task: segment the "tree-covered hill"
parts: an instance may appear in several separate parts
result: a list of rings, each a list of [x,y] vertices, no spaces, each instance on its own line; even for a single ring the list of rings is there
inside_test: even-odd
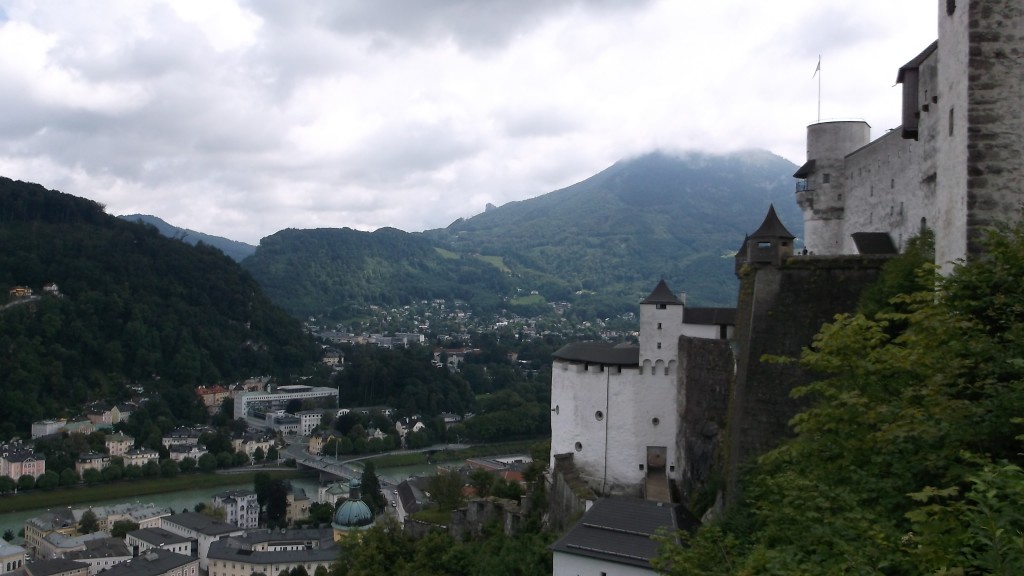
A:
[[[159,389],[183,388],[270,373],[280,375],[296,374],[316,358],[317,350],[296,320],[272,304],[249,274],[221,252],[208,246],[193,246],[161,236],[154,227],[120,220],[105,213],[100,204],[27,183],[0,178],[0,303],[10,300],[0,311],[0,436],[26,432],[31,421],[75,410],[88,399],[117,399],[125,395],[125,383],[150,383]],[[8,294],[15,285],[33,289],[33,300],[16,300]],[[61,296],[42,295],[44,284],[56,283]]]
[[[635,310],[635,305],[662,276],[676,289],[687,291],[691,305],[734,306],[737,286],[731,256],[747,234],[757,228],[772,202],[786,225],[799,237],[802,233],[802,217],[793,197],[793,163],[762,150],[726,155],[654,153],[621,162],[576,185],[527,200],[514,202],[437,230],[411,235],[388,227],[369,234],[348,229],[286,230],[263,239],[255,255],[243,262],[274,300],[297,315],[322,314],[340,318],[367,304],[392,305],[427,298],[463,299],[481,311],[501,306],[527,312],[544,309],[544,301],[570,301],[582,318],[605,317]],[[529,303],[515,298],[534,291],[538,293]]]
[[[433,240],[391,228],[383,228],[371,233],[342,228],[306,230],[287,229],[262,239],[256,254],[242,262],[271,298],[296,315],[325,314],[337,318],[345,318],[369,304],[386,306],[403,305],[415,300],[439,298],[469,301],[482,308],[495,308],[510,288],[508,275],[498,268],[480,259],[443,250]]]
[[[542,294],[569,299],[577,290],[595,294],[596,311],[618,303],[631,307],[648,292],[657,278],[665,277],[675,289],[687,291],[691,305],[735,306],[736,283],[731,255],[759,224],[773,202],[784,222],[796,236],[802,236],[802,217],[793,197],[793,163],[762,150],[724,155],[653,153],[620,162],[578,184],[532,199],[508,204],[426,235],[450,243],[453,250],[499,255],[514,270],[529,270]]]
[[[241,261],[255,252],[256,247],[247,243],[207,234],[193,230],[176,227],[155,216],[138,214],[118,216],[122,219],[152,225],[165,236],[183,241],[194,245],[200,242],[217,248],[236,261]]]

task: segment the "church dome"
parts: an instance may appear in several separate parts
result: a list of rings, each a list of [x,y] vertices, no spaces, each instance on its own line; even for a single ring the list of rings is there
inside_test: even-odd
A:
[[[336,511],[332,524],[335,528],[344,530],[366,526],[372,523],[374,519],[374,515],[367,504],[361,500],[355,500],[349,499],[342,504]]]

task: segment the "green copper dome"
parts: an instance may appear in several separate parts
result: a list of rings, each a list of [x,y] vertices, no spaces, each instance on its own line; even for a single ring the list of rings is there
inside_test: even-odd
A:
[[[370,509],[366,503],[360,500],[348,500],[339,507],[334,516],[332,527],[339,529],[348,529],[366,526],[373,522],[374,517]]]

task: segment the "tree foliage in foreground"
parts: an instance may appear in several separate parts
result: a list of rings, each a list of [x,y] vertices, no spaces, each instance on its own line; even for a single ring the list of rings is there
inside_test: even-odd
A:
[[[529,576],[540,574],[551,574],[551,555],[547,548],[552,539],[546,534],[528,533],[510,537],[497,532],[482,540],[459,542],[444,533],[431,533],[419,540],[410,539],[398,526],[385,527],[378,525],[365,532],[357,539],[347,539],[340,542],[341,552],[332,572],[333,576],[367,576],[385,574],[400,576]]]
[[[798,360],[803,367],[824,377],[810,385],[794,390],[794,395],[814,399],[812,407],[791,420],[796,437],[761,458],[745,482],[744,501],[722,522],[684,537],[685,547],[665,539],[657,566],[668,574],[1024,574],[1024,477],[1021,444],[1024,391],[1024,227],[994,232],[987,240],[985,254],[957,266],[949,278],[936,277],[930,268],[909,276],[904,262],[897,260],[886,273],[904,278],[884,280],[905,293],[882,299],[874,293],[865,313],[842,315],[824,327]]]

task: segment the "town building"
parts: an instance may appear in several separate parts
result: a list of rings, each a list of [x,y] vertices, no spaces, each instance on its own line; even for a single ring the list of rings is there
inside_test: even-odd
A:
[[[159,462],[159,452],[149,448],[130,448],[123,453],[122,457],[125,466],[137,466],[141,467],[150,462]]]
[[[199,566],[204,572],[208,570],[208,564],[207,557],[211,544],[222,538],[244,535],[245,530],[233,524],[222,522],[201,514],[192,512],[186,512],[162,518],[161,528],[176,535],[187,538],[195,543],[193,549],[199,560]],[[164,551],[154,549],[149,552],[163,552]]]
[[[235,398],[233,415],[235,419],[243,419],[251,415],[255,412],[265,413],[275,410],[282,410],[286,408],[289,401],[294,400],[308,401],[320,405],[325,408],[337,408],[339,391],[335,388],[327,387],[317,387],[302,385],[290,385],[286,386],[278,386],[273,392],[245,392],[238,394]]]
[[[38,516],[27,519],[23,525],[24,539],[24,546],[34,558],[45,557],[39,553],[44,546],[44,539],[49,535],[56,532],[69,536],[77,533],[77,522],[70,507],[46,512]]]
[[[247,431],[232,439],[232,446],[235,452],[245,452],[251,459],[257,448],[261,448],[265,457],[271,448],[275,445],[275,438],[273,434],[263,431]]]
[[[127,451],[133,447],[135,441],[133,437],[120,433],[107,435],[104,442],[109,456],[114,457],[123,457]]]
[[[553,554],[553,576],[576,576],[582,574],[628,576],[652,576],[658,573],[651,567],[650,560],[657,556],[659,543],[652,538],[661,528],[673,532],[678,529],[673,506],[665,503],[635,499],[605,498],[597,501],[569,531],[551,546]]]
[[[111,537],[87,540],[84,544],[84,548],[65,554],[65,558],[89,564],[89,576],[93,576],[118,564],[129,561],[133,556],[123,539]]]
[[[47,559],[37,560],[28,564],[23,568],[24,572],[27,576],[89,576],[89,565],[85,563],[67,559],[58,558],[56,559]]]
[[[200,574],[199,569],[200,561],[193,557],[179,554],[161,549],[155,548],[127,562],[115,566],[104,572],[104,576],[196,576]]]
[[[257,494],[250,490],[240,489],[242,490],[231,490],[215,494],[212,498],[212,508],[225,510],[225,521],[246,529],[258,527],[260,506],[257,501]]]
[[[33,447],[18,440],[0,444],[0,476],[6,476],[16,480],[25,475],[31,476],[36,479],[46,471],[44,456],[35,454]]]
[[[131,549],[134,556],[138,556],[153,548],[161,549],[187,556],[191,554],[192,542],[191,540],[158,527],[150,527],[137,530],[127,533],[125,539],[126,545]]]
[[[169,448],[172,446],[196,446],[199,442],[200,431],[192,428],[179,427],[173,430],[162,437],[162,445]]]
[[[197,462],[204,455],[209,453],[205,446],[201,444],[192,445],[182,444],[178,444],[168,447],[169,458],[179,463],[185,459],[190,458]]]
[[[80,454],[75,464],[75,471],[81,477],[87,470],[94,470],[101,471],[105,468],[110,465],[110,457],[108,454],[96,452],[88,452]]]
[[[55,434],[61,431],[67,423],[67,419],[46,419],[38,421],[32,423],[31,430],[31,438],[34,439]]]
[[[301,566],[309,574],[313,574],[320,566],[329,571],[333,562],[337,560],[338,552],[331,529],[263,530],[251,531],[243,537],[226,538],[212,544],[208,555],[210,576],[249,576],[256,573],[275,575],[285,571],[291,571]]]
[[[196,388],[196,393],[199,395],[210,414],[216,414],[219,410],[224,400],[230,397],[230,390],[219,385],[213,386],[200,386]]]
[[[304,436],[310,436],[315,429],[319,427],[322,421],[323,413],[322,411],[314,410],[297,411],[294,415],[299,418],[299,433]]]
[[[12,572],[21,568],[25,565],[27,557],[27,552],[25,548],[0,540],[0,574],[6,574]]]

